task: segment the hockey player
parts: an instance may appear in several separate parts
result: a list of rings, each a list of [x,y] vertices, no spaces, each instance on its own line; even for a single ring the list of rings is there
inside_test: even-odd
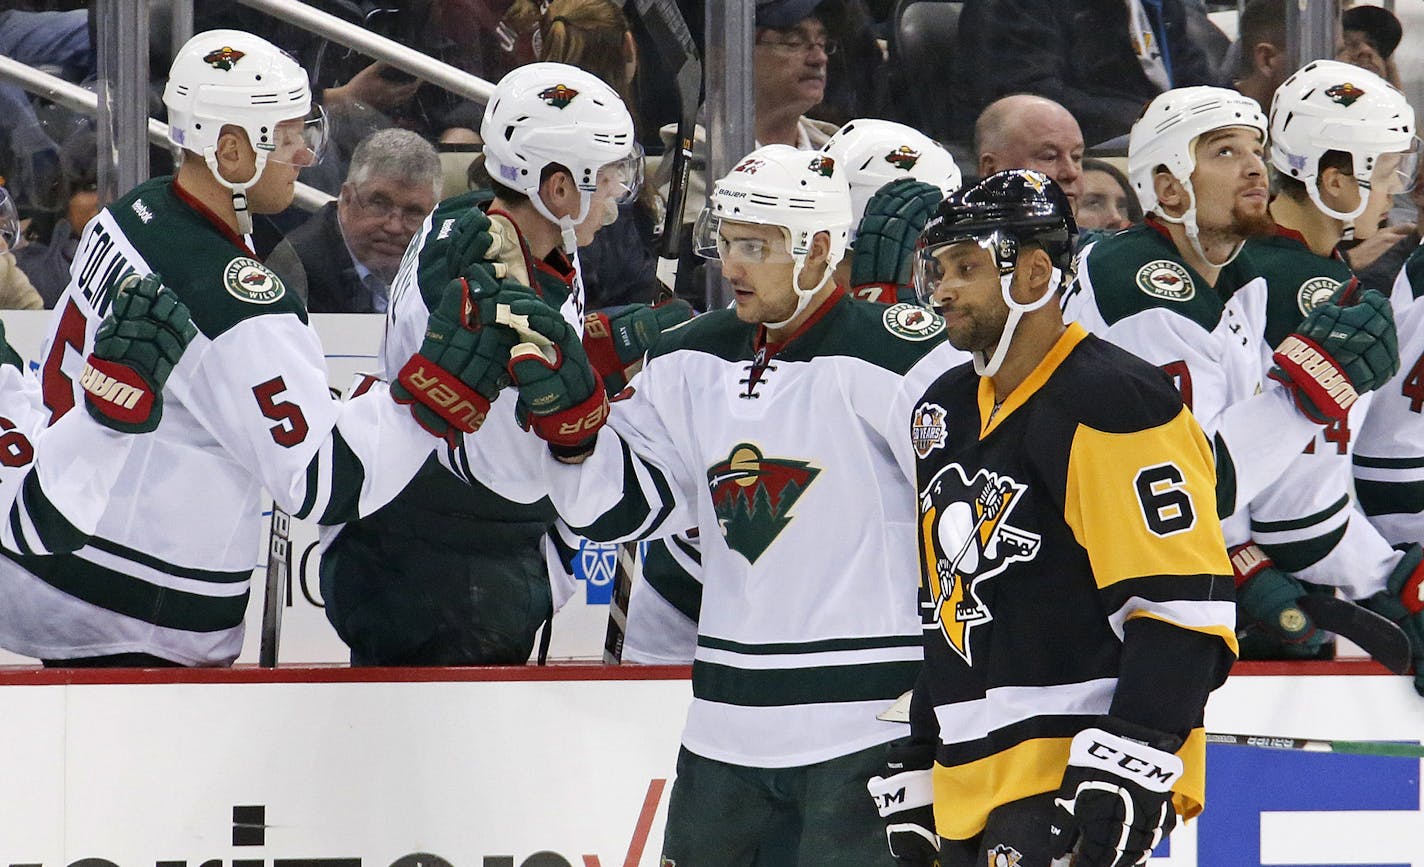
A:
[[[595,386],[572,328],[523,300],[509,304],[511,319],[531,341],[551,341],[558,349],[551,361],[528,346],[510,365],[519,393],[518,411],[549,444],[529,454],[561,517],[591,538],[610,541],[667,536],[695,525],[700,535],[703,580],[693,690],[665,836],[663,860],[683,867],[805,863],[857,865],[890,864],[875,811],[856,791],[883,762],[883,745],[898,733],[874,715],[908,687],[920,665],[919,628],[914,615],[912,497],[908,443],[903,442],[910,396],[961,355],[943,344],[941,319],[914,305],[885,306],[853,300],[831,281],[850,226],[849,190],[832,158],[774,144],[754,151],[718,182],[698,225],[699,250],[718,257],[736,298],[734,308],[714,311],[664,335],[636,380],[606,418],[585,409]]]
[[[1129,144],[1129,177],[1149,215],[1145,224],[1085,246],[1076,280],[1064,297],[1065,319],[1077,319],[1090,331],[1163,368],[1176,381],[1184,400],[1213,441],[1217,473],[1217,498],[1229,544],[1247,547],[1251,534],[1248,504],[1279,479],[1293,459],[1320,430],[1343,418],[1358,396],[1376,387],[1392,370],[1388,357],[1393,328],[1384,299],[1365,292],[1358,304],[1344,309],[1326,301],[1324,312],[1341,314],[1337,328],[1317,319],[1318,334],[1301,332],[1298,317],[1273,354],[1264,351],[1264,283],[1246,257],[1237,258],[1247,238],[1269,231],[1264,141],[1267,123],[1252,100],[1224,88],[1194,87],[1170,91],[1155,98],[1133,128]],[[1242,548],[1236,560],[1242,605],[1283,641],[1318,641],[1313,625],[1294,605],[1299,588],[1277,569],[1259,569],[1255,549]]]
[[[539,629],[572,592],[572,579],[552,581],[545,562],[560,580],[578,542],[554,530],[555,512],[541,491],[522,491],[518,501],[500,497],[473,478],[464,441],[442,455],[453,474],[433,461],[398,498],[374,514],[327,533],[320,578],[328,618],[352,651],[352,663],[388,665],[522,664],[529,659]],[[490,258],[499,272],[528,287],[576,328],[586,328],[574,253],[617,217],[617,205],[637,194],[642,164],[630,115],[615,91],[594,75],[563,63],[534,63],[513,70],[499,82],[483,118],[484,160],[494,188],[443,200],[413,242],[394,284],[381,360],[389,376],[420,343],[428,316],[447,282]],[[683,302],[656,310],[641,304],[588,314],[585,342],[612,394],[622,390],[629,372],[669,317],[691,312]],[[512,400],[496,406],[490,424],[514,427]]]
[[[942,198],[960,187],[963,175],[948,151],[916,129],[891,121],[863,118],[847,122],[820,148],[844,170],[852,195],[852,224],[847,255],[839,262],[835,277],[838,284],[850,288],[854,297],[890,304],[914,300],[910,279],[911,255],[917,235]]]
[[[949,198],[925,228],[916,260],[916,291],[944,315],[949,342],[976,358],[940,376],[916,402],[910,438],[915,450],[925,663],[912,703],[910,739],[893,749],[891,771],[869,787],[890,824],[890,841],[903,864],[975,867],[985,864],[1047,864],[1072,852],[1076,867],[1125,867],[1141,863],[1181,815],[1194,816],[1204,803],[1203,711],[1209,692],[1225,679],[1235,652],[1230,571],[1216,514],[1211,446],[1163,372],[1061,318],[1054,292],[1070,275],[1075,228],[1068,199],[1048,176],[1023,169],[995,174]],[[1025,653],[1051,633],[1072,653]],[[932,791],[933,826],[923,824]]]
[[[1384,80],[1353,65],[1323,59],[1303,67],[1279,87],[1272,102],[1270,157],[1279,191],[1270,206],[1275,232],[1249,240],[1245,251],[1260,278],[1239,289],[1243,306],[1264,311],[1264,339],[1256,345],[1264,361],[1314,306],[1339,294],[1355,294],[1355,278],[1335,249],[1350,222],[1378,225],[1394,194],[1412,185],[1415,140],[1414,113],[1401,93]],[[1307,633],[1311,621],[1289,617],[1298,635],[1280,636],[1280,613],[1307,591],[1301,579],[1341,588],[1349,599],[1364,598],[1384,588],[1397,568],[1405,569],[1402,582],[1418,558],[1401,567],[1406,555],[1390,546],[1350,504],[1352,429],[1358,429],[1375,394],[1366,395],[1354,404],[1348,416],[1321,430],[1277,481],[1250,502],[1251,537],[1259,547],[1233,553],[1234,563],[1251,563],[1240,597],[1243,612],[1270,626],[1265,635],[1243,637],[1243,658],[1310,655],[1325,635]],[[1254,576],[1269,568],[1289,573],[1257,580]]]
[[[429,338],[396,382],[339,403],[330,397],[323,352],[299,299],[253,257],[247,238],[250,213],[276,213],[291,204],[297,171],[315,158],[304,130],[312,102],[306,74],[289,56],[259,37],[236,31],[211,31],[194,36],[176,55],[165,91],[172,139],[183,153],[176,177],[147,181],[108,206],[86,228],[42,354],[41,378],[45,404],[57,424],[83,399],[82,361],[96,346],[96,329],[112,305],[120,277],[158,272],[189,308],[198,333],[165,385],[163,419],[132,446],[90,544],[69,556],[20,556],[0,564],[0,646],[62,664],[226,665],[238,655],[262,520],[262,489],[292,515],[327,522],[348,519],[382,505],[407,482],[436,444],[412,413],[443,431],[477,428],[509,351],[499,338],[462,329],[464,284],[454,284],[430,324]]]
[[[139,434],[151,432],[162,418],[164,382],[195,332],[187,309],[156,275],[129,275],[120,282],[115,302],[100,329],[82,377],[86,413],[72,412],[51,427],[38,380],[24,372],[21,359],[4,339],[4,327],[0,324],[0,470],[0,509],[8,515],[0,530],[0,546],[19,556],[75,551],[87,541],[107,503],[114,483]]]

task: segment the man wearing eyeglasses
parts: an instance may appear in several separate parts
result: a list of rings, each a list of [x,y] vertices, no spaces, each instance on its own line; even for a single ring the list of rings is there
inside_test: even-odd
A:
[[[834,125],[804,117],[805,113],[823,101],[826,91],[828,59],[838,48],[836,40],[830,38],[818,11],[824,0],[772,0],[757,4],[754,60],[754,93],[756,101],[755,129],[757,145],[786,144],[802,149],[820,148],[836,129]]]
[[[358,143],[337,201],[323,207],[273,251],[266,264],[290,284],[307,286],[307,311],[315,313],[349,313],[386,312],[390,288],[408,244],[437,201],[442,179],[439,158],[433,146],[411,131],[393,128],[378,131]]]

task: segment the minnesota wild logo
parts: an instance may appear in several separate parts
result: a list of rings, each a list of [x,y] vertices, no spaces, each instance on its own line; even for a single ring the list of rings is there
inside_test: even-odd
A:
[[[740,443],[733,448],[729,457],[707,470],[708,485],[717,519],[729,547],[743,555],[749,563],[755,563],[792,519],[790,510],[821,470],[804,461],[766,458],[758,447],[749,443]]]
[[[821,155],[814,158],[807,168],[823,176],[828,178],[833,176],[835,163],[832,157]]]
[[[559,109],[565,109],[580,92],[561,84],[546,88],[537,95],[548,104]]]
[[[203,61],[213,67],[225,71],[230,71],[246,54],[229,46],[223,47],[210,52],[203,57]]]
[[[1363,95],[1365,91],[1351,83],[1347,82],[1330,87],[1325,92],[1326,96],[1344,107],[1349,107]]]
[[[908,172],[913,169],[921,155],[919,151],[913,149],[906,145],[902,145],[896,149],[885,155],[884,159],[897,168]]]

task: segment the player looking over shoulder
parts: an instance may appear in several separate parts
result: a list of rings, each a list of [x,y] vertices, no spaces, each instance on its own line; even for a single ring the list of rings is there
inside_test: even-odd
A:
[[[1155,367],[1063,320],[1053,296],[1070,279],[1075,227],[1068,199],[1054,182],[1038,172],[1015,170],[997,173],[949,197],[924,229],[916,256],[916,289],[944,317],[948,341],[975,359],[938,377],[915,402],[911,439],[916,455],[921,601],[926,660],[911,701],[911,737],[893,746],[888,772],[870,783],[901,864],[973,867],[987,863],[1047,864],[1073,852],[1077,867],[1123,867],[1140,863],[1182,816],[1194,816],[1204,804],[1203,711],[1209,692],[1223,681],[1235,656],[1233,588],[1215,507],[1211,447],[1168,377]],[[1050,632],[1072,653],[1024,653]]]
[[[321,124],[314,121],[307,73],[290,57],[263,39],[244,32],[219,30],[197,34],[176,54],[164,94],[173,142],[183,152],[176,176],[146,181],[106,207],[84,230],[68,286],[57,306],[42,354],[43,400],[56,427],[85,399],[93,403],[95,376],[84,369],[84,359],[111,342],[100,322],[122,303],[118,290],[130,273],[145,278],[156,273],[189,311],[197,332],[162,387],[163,415],[152,432],[135,438],[89,545],[64,556],[14,556],[0,563],[0,585],[8,602],[0,613],[0,646],[63,665],[227,665],[240,652],[250,579],[258,555],[264,489],[293,516],[327,522],[348,520],[379,507],[406,484],[436,443],[384,384],[342,403],[331,399],[323,351],[300,299],[254,257],[247,237],[253,213],[277,213],[291,204],[298,171],[315,160]],[[450,423],[474,429],[502,371],[509,347],[495,332],[481,338],[462,326],[464,287],[455,288],[432,318],[403,399],[424,408],[435,383],[463,396]]]

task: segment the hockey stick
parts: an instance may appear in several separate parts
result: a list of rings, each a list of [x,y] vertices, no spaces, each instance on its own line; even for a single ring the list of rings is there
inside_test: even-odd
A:
[[[657,276],[670,292],[675,286],[680,251],[682,226],[695,132],[696,115],[701,101],[703,72],[699,55],[685,20],[674,0],[636,0],[637,13],[666,64],[674,70],[680,112],[672,159],[670,181],[662,237],[659,244]]]
[[[259,652],[259,663],[260,667],[275,668],[277,664],[282,616],[290,580],[290,515],[273,501],[266,570],[266,580]]]
[[[1393,673],[1399,675],[1408,674],[1412,663],[1409,641],[1405,633],[1392,621],[1347,599],[1317,594],[1306,594],[1297,600],[1297,606],[1315,622],[1316,626],[1354,642]]]
[[[1424,757],[1424,745],[1416,743],[1401,743],[1382,741],[1359,741],[1293,738],[1278,736],[1234,734],[1209,732],[1205,736],[1207,743],[1284,750],[1345,754],[1383,756],[1420,759]]]

